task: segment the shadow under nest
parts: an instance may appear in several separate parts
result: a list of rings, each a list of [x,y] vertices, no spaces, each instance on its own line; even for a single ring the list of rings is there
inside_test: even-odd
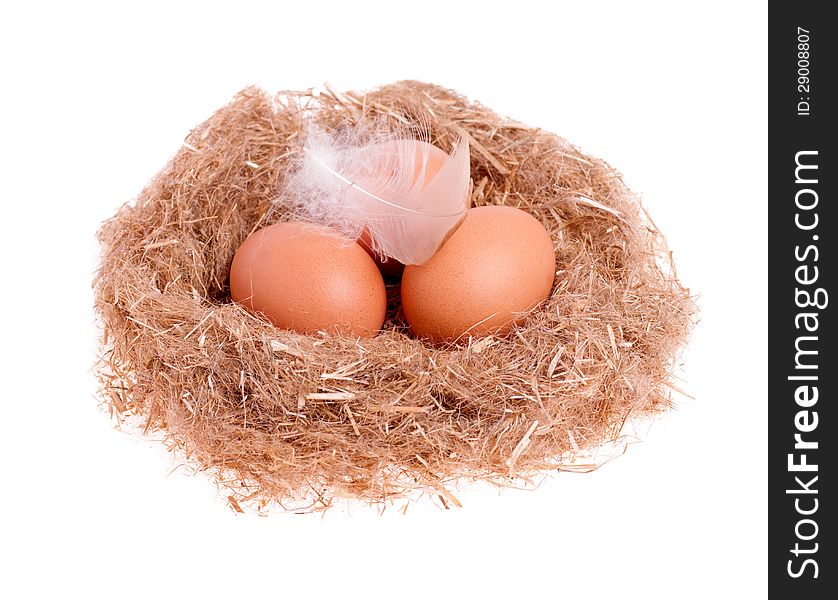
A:
[[[410,80],[363,93],[266,92],[249,87],[189,134],[178,153],[133,202],[125,205],[98,231],[103,254],[93,287],[103,329],[100,375],[104,402],[118,415],[139,417],[147,431],[159,431],[197,467],[211,472],[227,489],[233,503],[274,501],[287,508],[321,509],[339,495],[378,501],[427,490],[457,504],[449,488],[460,477],[491,480],[502,485],[560,465],[562,455],[583,451],[616,437],[627,419],[668,408],[673,365],[689,333],[695,310],[690,294],[678,282],[662,237],[614,169],[552,134],[501,117],[451,91]],[[503,204],[527,210],[543,223],[554,239],[558,273],[550,299],[508,336],[473,339],[450,347],[433,347],[413,337],[396,316],[397,286],[389,287],[390,310],[383,330],[373,339],[301,334],[277,329],[230,302],[227,279],[233,254],[251,231],[284,217],[287,208],[276,203],[290,159],[301,150],[304,120],[314,119],[327,128],[367,118],[392,119],[400,123],[422,120],[431,130],[431,142],[448,152],[462,130],[470,135],[473,206]]]

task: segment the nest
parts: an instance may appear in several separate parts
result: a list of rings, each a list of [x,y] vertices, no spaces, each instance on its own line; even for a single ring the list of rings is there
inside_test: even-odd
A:
[[[670,406],[672,367],[693,323],[694,306],[688,291],[679,284],[662,237],[615,170],[554,135],[501,117],[447,89],[408,80],[365,93],[287,92],[274,95],[249,87],[189,134],[180,150],[133,202],[123,206],[98,231],[103,257],[94,283],[96,305],[103,325],[100,373],[104,401],[116,415],[138,417],[146,431],[162,432],[169,444],[183,451],[191,464],[208,471],[227,487],[231,503],[275,501],[286,507],[324,507],[337,495],[379,500],[431,490],[446,503],[457,502],[450,489],[459,477],[486,479],[502,484],[561,466],[563,458],[616,438],[628,418],[658,412]],[[300,151],[306,118],[330,128],[370,118],[427,125],[434,143],[448,152],[462,131],[470,136],[473,206],[503,204],[527,210],[545,225],[555,242],[558,270],[551,298],[509,336],[476,339],[448,347],[433,347],[413,337],[398,316],[398,285],[388,285],[390,307],[384,329],[371,340],[322,334],[309,336],[276,329],[230,301],[227,272],[236,249],[253,230],[283,218],[290,209],[278,201],[290,161]]]

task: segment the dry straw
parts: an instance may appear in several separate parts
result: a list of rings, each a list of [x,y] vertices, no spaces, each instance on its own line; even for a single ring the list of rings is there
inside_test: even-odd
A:
[[[561,465],[559,457],[615,438],[628,418],[647,415],[669,407],[673,364],[693,322],[694,306],[689,292],[677,282],[663,239],[616,171],[553,134],[499,117],[487,108],[437,86],[407,80],[366,93],[290,92],[271,95],[253,87],[244,90],[187,137],[181,149],[140,195],[101,226],[102,261],[94,283],[96,303],[103,325],[101,376],[103,398],[115,415],[140,417],[147,431],[163,432],[167,441],[224,484],[234,507],[276,501],[285,507],[317,509],[344,495],[376,501],[430,490],[448,504],[458,504],[451,485],[460,477],[487,479],[503,484]],[[288,164],[301,149],[304,120],[312,118],[331,128],[375,117],[403,124],[421,121],[430,127],[432,142],[449,152],[459,133],[468,132],[472,149],[473,205],[504,204],[528,210],[548,228],[555,242],[558,272],[551,299],[507,338],[485,338],[436,349],[412,337],[398,317],[398,286],[389,287],[391,304],[384,330],[373,339],[298,334],[273,328],[229,301],[228,269],[235,250],[250,232],[289,213],[279,201]]]

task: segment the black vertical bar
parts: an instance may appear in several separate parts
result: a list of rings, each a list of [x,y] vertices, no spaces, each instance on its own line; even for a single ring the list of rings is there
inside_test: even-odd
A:
[[[838,598],[837,561],[834,526],[836,474],[835,467],[835,410],[838,367],[834,350],[836,336],[831,294],[838,261],[835,246],[838,167],[835,162],[836,128],[831,114],[838,108],[832,80],[836,74],[838,23],[826,15],[831,3],[797,2],[772,3],[769,15],[769,388],[769,544],[768,561],[769,589],[772,597],[805,599]]]

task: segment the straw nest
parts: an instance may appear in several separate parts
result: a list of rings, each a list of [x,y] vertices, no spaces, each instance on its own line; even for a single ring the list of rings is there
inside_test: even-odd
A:
[[[451,485],[460,477],[488,479],[502,484],[562,465],[562,458],[614,438],[629,417],[648,415],[669,407],[673,363],[688,334],[695,311],[689,292],[678,283],[661,235],[613,169],[554,135],[501,117],[447,89],[408,80],[365,93],[287,92],[274,95],[249,87],[189,134],[180,150],[133,202],[125,205],[98,231],[103,257],[94,283],[96,304],[103,326],[101,374],[103,400],[117,416],[139,418],[146,430],[162,432],[169,444],[185,452],[190,464],[209,471],[226,487],[232,505],[276,501],[285,507],[324,508],[338,495],[377,500],[431,490],[444,504],[457,503]],[[229,301],[228,270],[235,251],[249,233],[289,213],[279,200],[289,161],[301,150],[303,122],[312,118],[331,128],[371,117],[402,123],[421,121],[430,128],[433,143],[448,151],[462,130],[470,135],[474,205],[506,204],[527,210],[543,223],[554,238],[558,269],[551,299],[508,336],[482,338],[447,347],[432,347],[413,337],[398,317],[398,285],[388,286],[390,309],[383,331],[371,339],[299,334],[274,328]]]

